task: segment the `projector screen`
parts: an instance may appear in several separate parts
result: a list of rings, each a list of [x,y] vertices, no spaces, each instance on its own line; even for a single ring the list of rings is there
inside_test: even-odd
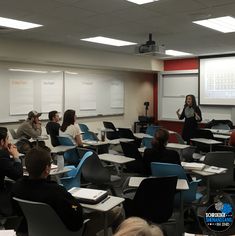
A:
[[[200,58],[200,68],[199,85],[200,83],[199,101],[200,105],[235,105],[235,56],[223,56],[225,57],[204,58]]]

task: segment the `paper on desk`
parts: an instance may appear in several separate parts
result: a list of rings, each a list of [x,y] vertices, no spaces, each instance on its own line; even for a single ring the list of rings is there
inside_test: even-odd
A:
[[[203,170],[207,172],[220,174],[221,173],[226,172],[227,168],[223,168],[214,166],[211,166],[207,167]]]
[[[77,188],[76,187],[72,188],[68,191],[75,197],[85,199],[90,199],[95,200],[99,198],[101,196],[107,193],[107,191],[94,189],[81,188]]]
[[[13,230],[0,230],[0,236],[16,236],[16,232]]]
[[[203,163],[189,162],[181,162],[181,165],[185,168],[183,169],[196,170],[202,170],[205,166],[205,164]]]
[[[53,164],[51,164],[51,169],[57,169],[59,167],[57,165]]]

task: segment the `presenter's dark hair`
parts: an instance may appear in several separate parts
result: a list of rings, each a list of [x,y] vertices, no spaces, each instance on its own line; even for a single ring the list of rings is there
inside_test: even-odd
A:
[[[0,127],[0,140],[5,140],[7,138],[7,134],[8,132],[6,127]]]
[[[48,117],[51,122],[53,120],[53,116],[54,118],[55,116],[58,112],[56,110],[52,110],[54,111],[51,111],[48,113]]]
[[[165,147],[167,144],[169,138],[169,134],[168,130],[161,128],[155,133],[152,143],[153,148],[155,148],[159,150],[165,149]]]
[[[75,123],[75,117],[74,119],[75,114],[75,110],[69,109],[70,110],[66,110],[63,117],[63,122],[61,127],[61,131],[65,132],[64,131],[68,128],[67,127],[70,125]]]
[[[28,152],[27,153],[25,159],[25,165],[30,177],[35,178],[39,178],[43,172],[45,170],[46,166],[51,165],[51,159],[50,152],[40,148],[33,148]]]
[[[189,95],[186,95],[185,99],[185,103],[184,107],[187,107],[187,98],[190,96],[192,99],[192,107],[195,109],[197,106],[197,104],[195,96],[191,94],[187,94]]]

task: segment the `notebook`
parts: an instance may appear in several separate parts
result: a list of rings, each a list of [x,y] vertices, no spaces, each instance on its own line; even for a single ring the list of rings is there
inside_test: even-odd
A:
[[[108,192],[107,191],[94,189],[84,188],[83,188],[74,187],[70,189],[69,192],[82,203],[92,204],[96,204],[103,200],[104,199],[108,196]]]
[[[203,163],[189,162],[181,162],[181,164],[183,167],[183,168],[187,170],[187,169],[190,170],[202,170],[205,166],[205,164]]]

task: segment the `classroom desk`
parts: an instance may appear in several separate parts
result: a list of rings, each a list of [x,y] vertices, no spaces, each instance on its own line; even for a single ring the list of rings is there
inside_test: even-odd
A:
[[[209,145],[210,151],[211,153],[212,149],[212,145],[221,144],[223,143],[220,141],[215,140],[211,139],[199,138],[192,138],[191,141],[202,143],[208,145]]]
[[[189,169],[187,167],[187,171],[191,170],[190,171],[192,173],[197,174],[201,176],[206,177],[206,196],[207,196],[204,202],[203,201],[203,205],[207,204],[209,200],[210,196],[210,177],[216,175],[226,173],[226,169],[224,172],[220,173],[214,173],[206,171],[206,168],[211,167],[207,165],[201,170]]]
[[[109,142],[107,141],[101,141],[87,140],[83,140],[83,144],[90,146],[96,149],[94,150],[98,153],[99,146],[100,147],[104,145],[109,145]]]
[[[109,144],[116,145],[120,144],[120,142],[130,142],[134,141],[134,139],[122,138],[117,138],[119,139],[108,140],[108,142]]]
[[[225,145],[226,145],[228,141],[230,138],[231,137],[227,135],[217,134],[212,135],[215,137],[213,138],[223,141]]]
[[[120,165],[121,167],[121,171],[119,171],[118,167],[117,169],[118,175],[122,175],[123,165],[127,163],[135,160],[134,158],[130,158],[125,156],[112,154],[110,153],[106,153],[98,155],[100,159],[100,160],[105,161],[116,164],[116,165]]]
[[[229,130],[217,129],[211,129],[205,128],[205,130],[210,130],[213,134],[217,134],[226,135],[230,136],[233,130]]]
[[[140,139],[147,138],[152,138],[154,137],[150,135],[145,133],[134,133],[134,135],[135,137]]]
[[[51,153],[58,154],[59,153],[63,153],[67,151],[76,147],[77,146],[70,146],[60,145],[55,147],[54,146],[51,150]]]
[[[190,145],[175,143],[168,143],[166,147],[168,149],[172,149],[178,151],[179,151],[180,156],[181,160],[183,155],[182,154],[183,150],[189,147],[190,147]],[[143,154],[146,148],[147,147],[141,147],[139,148],[138,149],[141,154]]]
[[[126,199],[118,197],[109,195],[108,197],[99,203],[97,204],[87,204],[81,203],[82,207],[86,208],[85,209],[97,211],[103,212],[104,216],[104,236],[108,236],[108,217],[107,212],[109,211],[123,202]],[[75,195],[74,197],[76,197]]]
[[[38,149],[39,141],[44,141],[49,139],[49,136],[47,135],[41,135],[35,138],[31,138],[35,141],[36,141],[36,146]]]

